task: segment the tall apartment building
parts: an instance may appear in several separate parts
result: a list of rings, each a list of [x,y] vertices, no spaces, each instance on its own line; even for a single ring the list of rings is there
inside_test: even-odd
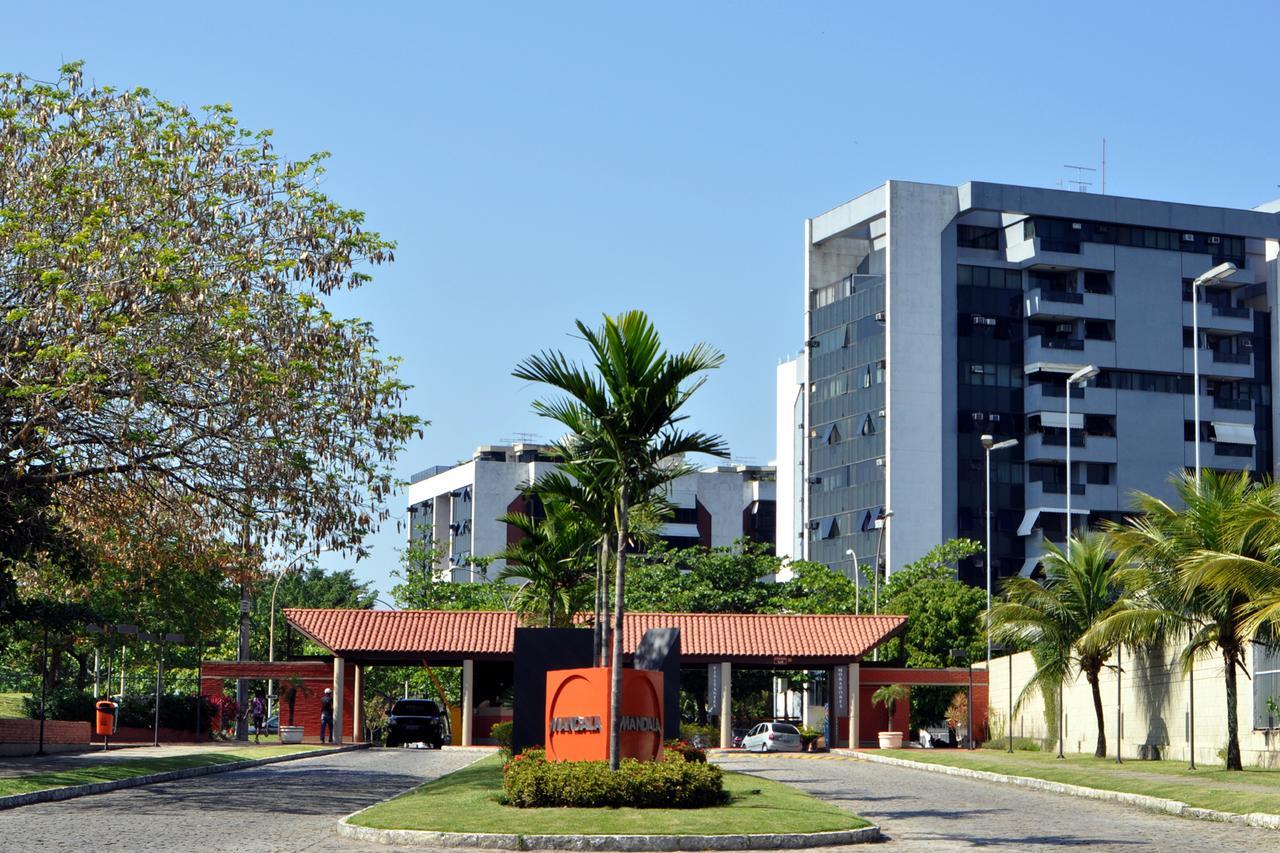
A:
[[[536,516],[540,510],[521,494],[522,488],[557,467],[548,447],[536,444],[480,446],[471,459],[453,466],[435,466],[412,476],[408,491],[410,542],[432,541],[437,555],[436,569],[440,577],[458,582],[479,579],[467,558],[493,556],[518,538],[519,532],[496,519],[507,512],[523,512]],[[674,508],[673,518],[662,526],[661,536],[674,547],[729,545],[742,536],[771,545],[775,539],[775,484],[773,467],[721,465],[686,474],[668,486],[666,497]],[[499,559],[486,568],[489,578],[501,570],[505,563]]]
[[[1204,468],[1274,472],[1277,434],[1272,398],[1277,366],[1273,338],[1280,219],[1273,206],[1242,210],[974,182],[956,187],[892,181],[805,223],[804,350],[778,368],[779,553],[849,570],[853,557],[870,566],[881,546],[889,568],[900,567],[951,536],[984,539],[984,433],[1020,444],[992,455],[993,571],[998,577],[1034,571],[1044,539],[1065,539],[1068,482],[1077,526],[1123,515],[1133,489],[1169,497],[1169,474],[1193,464],[1193,438],[1199,431]],[[1240,269],[1214,286],[1197,288],[1199,340],[1192,338],[1192,280],[1227,260]],[[1070,392],[1071,473],[1066,470],[1066,377],[1088,364],[1101,368],[1095,380]],[[1199,346],[1201,423],[1193,423],[1192,346]],[[986,571],[980,557],[961,567],[962,578],[981,584]],[[892,510],[881,530],[875,520]]]

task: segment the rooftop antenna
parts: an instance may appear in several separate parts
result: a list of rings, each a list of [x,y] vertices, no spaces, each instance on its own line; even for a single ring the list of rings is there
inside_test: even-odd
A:
[[[1102,140],[1101,179],[1101,193],[1106,195],[1106,155],[1107,141],[1105,136]]]
[[[1080,192],[1086,192],[1093,182],[1085,180],[1085,172],[1096,172],[1096,168],[1068,164],[1064,164],[1064,168],[1076,170],[1077,177],[1073,179],[1068,179],[1068,183],[1073,185],[1076,190]]]

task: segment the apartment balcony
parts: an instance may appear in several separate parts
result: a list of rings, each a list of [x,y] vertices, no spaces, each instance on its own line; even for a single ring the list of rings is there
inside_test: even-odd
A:
[[[1062,373],[1057,381],[1028,384],[1024,391],[1024,411],[1028,413],[1047,411],[1058,412],[1065,411],[1065,380],[1068,374]],[[1078,386],[1074,387],[1071,399],[1071,408],[1073,413],[1093,414],[1116,414],[1116,391],[1110,388],[1100,388],[1091,384],[1082,389]]]
[[[1116,362],[1114,341],[1107,341],[1079,338],[1061,338],[1040,336],[1025,339],[1023,354],[1024,365],[1031,365],[1037,363],[1084,365],[1092,364],[1101,367],[1114,367]]]
[[[1072,506],[1073,512],[1077,510],[1115,510],[1120,508],[1118,490],[1115,485],[1087,484],[1083,481],[1082,472],[1077,470],[1077,481],[1072,484]],[[1028,482],[1026,486],[1025,506],[1030,507],[1044,507],[1064,509],[1066,504],[1066,488],[1064,483]],[[1075,453],[1073,448],[1073,464],[1075,461]]]
[[[1115,267],[1115,253],[1112,245],[1084,242],[1079,243],[1061,242],[1037,237],[1010,244],[1005,253],[1006,260],[1024,268],[1038,266],[1056,269],[1084,269],[1104,271],[1112,271]]]
[[[1252,309],[1241,307],[1218,307],[1202,302],[1199,306],[1197,321],[1200,329],[1206,331],[1237,333],[1252,333],[1254,329],[1254,321]],[[1183,302],[1183,325],[1187,328],[1192,327],[1192,303]]]
[[[1199,373],[1204,377],[1240,378],[1249,379],[1254,377],[1253,357],[1250,352],[1231,353],[1201,348],[1199,352]],[[1193,372],[1193,356],[1191,347],[1183,347],[1183,370],[1189,374]]]
[[[1241,455],[1242,445],[1221,445],[1213,441],[1201,441],[1200,446],[1202,467],[1235,471],[1256,470],[1256,447],[1246,455]],[[1184,464],[1187,469],[1195,469],[1194,442],[1187,441],[1185,445],[1185,453]]]
[[[1215,420],[1231,422],[1253,422],[1254,418],[1252,401],[1248,400],[1221,398],[1208,395],[1200,395],[1200,416],[1202,420]],[[1185,419],[1191,420],[1194,415],[1194,402],[1188,394],[1185,399],[1184,412]],[[1077,403],[1073,397],[1073,410]]]
[[[1074,428],[1071,432],[1071,457],[1073,462],[1102,462],[1113,463],[1117,462],[1117,439],[1112,436],[1086,436],[1083,431]],[[1065,433],[1028,433],[1024,440],[1024,459],[1029,462],[1034,461],[1062,461],[1066,458]]]
[[[1041,317],[1067,317],[1071,318],[1115,320],[1115,296],[1110,294],[1082,293],[1066,291],[1049,288],[1037,288],[1027,291],[1025,298],[1025,313],[1028,318]]]

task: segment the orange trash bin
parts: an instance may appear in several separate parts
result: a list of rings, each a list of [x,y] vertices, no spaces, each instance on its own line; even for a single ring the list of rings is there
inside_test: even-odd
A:
[[[96,713],[96,725],[95,730],[96,734],[104,737],[115,734],[117,725],[117,703],[111,700],[102,700],[95,703]]]

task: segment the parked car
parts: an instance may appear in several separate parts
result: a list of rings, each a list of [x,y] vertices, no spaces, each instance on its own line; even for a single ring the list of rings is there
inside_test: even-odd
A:
[[[743,740],[752,729],[751,727],[743,726],[737,726],[732,729],[732,735],[730,744],[731,748],[742,748]]]
[[[386,746],[391,747],[420,742],[437,749],[441,748],[444,742],[444,724],[437,702],[424,699],[400,699],[395,702],[387,719]]]
[[[802,739],[799,731],[793,724],[776,722],[763,722],[751,729],[742,741],[742,748],[747,751],[765,752],[802,751]]]

